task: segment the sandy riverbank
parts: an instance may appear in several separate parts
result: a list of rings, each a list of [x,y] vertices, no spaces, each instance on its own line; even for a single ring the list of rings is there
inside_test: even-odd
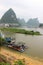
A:
[[[1,53],[3,55],[6,57],[6,60],[9,60],[12,64],[15,60],[20,59],[24,59],[26,64],[27,65],[43,65],[43,62],[42,62],[38,60],[36,60],[23,54],[19,54],[19,53],[12,52],[9,50],[2,48]]]

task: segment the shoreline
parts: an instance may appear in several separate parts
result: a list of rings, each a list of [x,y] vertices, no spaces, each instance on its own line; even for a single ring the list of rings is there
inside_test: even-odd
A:
[[[19,54],[20,53],[13,52],[9,50],[6,50],[6,49],[2,48],[2,50],[1,53],[2,55],[5,55],[7,57],[7,60],[8,60],[8,58],[11,60],[12,60],[11,62],[13,63],[15,60],[22,59],[25,60],[25,63],[26,65],[43,65],[43,62],[40,61],[33,58],[31,57],[28,57],[27,55],[24,54]],[[13,62],[12,62],[13,61]]]

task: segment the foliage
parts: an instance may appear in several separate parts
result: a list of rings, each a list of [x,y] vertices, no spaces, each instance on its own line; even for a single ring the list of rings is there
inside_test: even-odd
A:
[[[25,65],[25,63],[21,60],[17,60],[19,61],[15,61],[14,64],[15,65]],[[8,63],[0,62],[0,65],[10,65],[10,63]]]
[[[14,62],[14,65],[25,65],[25,63],[21,60],[17,60],[19,61]]]
[[[2,46],[2,40],[3,40],[0,36],[0,46]]]
[[[40,34],[37,30],[35,33],[35,35],[39,35]]]
[[[3,37],[2,39],[0,36],[0,46],[4,45],[5,41]]]
[[[0,62],[0,65],[11,65],[8,63]]]
[[[9,31],[11,33],[18,33],[31,35],[40,35],[40,32],[36,31],[35,33],[32,29],[32,31],[28,31],[23,29],[11,28],[2,28],[0,29],[4,32],[8,32]]]

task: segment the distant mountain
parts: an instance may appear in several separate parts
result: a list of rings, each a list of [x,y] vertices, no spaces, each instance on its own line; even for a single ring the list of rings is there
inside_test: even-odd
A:
[[[26,24],[24,19],[19,19],[18,17],[18,22],[20,23],[21,27],[24,27]]]
[[[43,28],[43,23],[40,23],[39,27],[42,28]]]
[[[15,23],[19,24],[19,23],[16,16],[15,12],[10,8],[2,17],[1,19],[1,23],[14,23],[17,24]]]
[[[28,20],[27,23],[27,27],[31,28],[35,28],[39,27],[39,23],[38,18],[33,18],[32,20],[32,18]]]

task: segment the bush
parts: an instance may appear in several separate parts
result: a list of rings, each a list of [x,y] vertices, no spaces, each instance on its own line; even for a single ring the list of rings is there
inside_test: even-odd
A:
[[[40,32],[36,31],[35,34],[36,35],[41,35]]]
[[[14,65],[25,65],[25,63],[21,60],[17,60],[19,61],[14,62]]]
[[[0,62],[0,65],[11,65],[8,63]]]
[[[0,46],[3,46],[5,42],[5,39],[0,37]]]
[[[31,35],[40,35],[40,32],[36,31],[38,32],[34,32],[32,29],[32,31],[28,31],[23,29],[11,28],[2,28],[1,30],[4,32],[8,32],[9,31],[11,33],[18,33]]]

